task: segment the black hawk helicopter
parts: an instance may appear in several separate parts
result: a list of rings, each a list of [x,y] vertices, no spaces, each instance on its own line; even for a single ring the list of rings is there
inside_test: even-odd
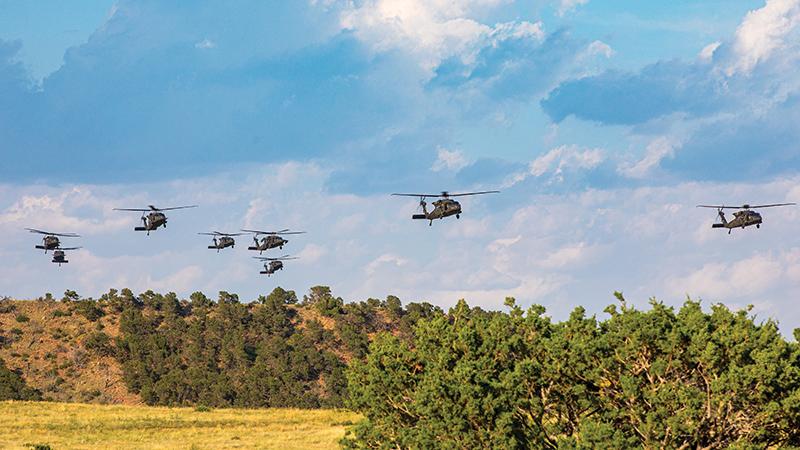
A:
[[[718,216],[721,222],[712,224],[712,228],[727,228],[729,235],[734,228],[743,228],[755,225],[758,229],[763,221],[761,215],[753,209],[758,209],[772,207],[795,205],[797,203],[780,203],[778,204],[756,205],[745,204],[741,206],[709,205],[697,205],[697,207],[706,208],[714,208],[718,210]],[[725,209],[734,209],[738,211],[733,212],[734,218],[728,222],[723,211]]]
[[[290,257],[289,255],[285,255],[280,257],[275,258],[267,257],[252,257],[258,259],[264,262],[264,270],[259,272],[262,274],[265,274],[269,276],[279,270],[282,270],[284,266],[283,261],[288,260],[299,259],[296,257]]]
[[[441,194],[418,194],[396,193],[391,195],[397,196],[420,197],[420,202],[419,204],[424,214],[413,214],[411,219],[429,220],[429,226],[432,226],[433,220],[455,215],[458,220],[462,211],[461,204],[450,197],[470,196],[494,193],[498,193],[501,191],[486,191],[474,192],[451,194],[444,190]],[[434,209],[428,212],[427,208],[426,197],[439,198],[433,202]]]
[[[235,241],[233,237],[242,235],[245,233],[224,233],[216,231],[211,232],[201,233],[197,234],[204,235],[208,235],[213,236],[213,245],[209,245],[207,249],[216,249],[218,253],[222,249],[235,246]]]
[[[282,236],[289,235],[303,234],[306,232],[300,231],[290,231],[286,229],[274,232],[266,231],[241,229],[241,231],[249,233],[254,233],[254,237],[253,237],[255,245],[248,247],[248,250],[252,250],[259,251],[259,254],[266,250],[274,248],[278,248],[282,249],[284,245],[288,243],[288,239],[283,238]],[[258,236],[263,235],[264,235],[259,242]]]
[[[59,249],[60,243],[59,237],[65,237],[74,238],[81,237],[77,234],[73,233],[55,233],[39,230],[38,229],[24,228],[30,232],[44,235],[43,241],[42,245],[36,245],[35,248],[39,249],[43,249],[45,253],[49,250],[55,250]]]
[[[163,211],[176,210],[180,209],[193,208],[197,207],[197,205],[184,206],[165,208],[157,208],[150,204],[147,209],[131,208],[113,208],[117,211],[131,211],[142,212],[141,220],[142,220],[144,226],[136,227],[133,229],[136,231],[146,231],[148,235],[157,229],[162,226],[166,227],[167,222],[167,218]]]
[[[66,258],[65,251],[77,250],[83,247],[75,247],[63,248],[59,247],[54,250],[53,256],[52,263],[58,263],[59,267],[63,264],[70,263]]]

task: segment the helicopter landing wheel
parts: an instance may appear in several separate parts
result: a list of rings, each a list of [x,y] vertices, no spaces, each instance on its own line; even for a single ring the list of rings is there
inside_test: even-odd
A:
[[[756,225],[757,229],[760,229],[760,224],[758,224]]]
[[[460,219],[460,214],[456,214],[456,218],[459,219]]]

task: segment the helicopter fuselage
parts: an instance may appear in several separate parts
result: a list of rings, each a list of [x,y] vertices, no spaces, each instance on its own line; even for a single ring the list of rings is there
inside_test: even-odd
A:
[[[54,250],[60,246],[60,240],[55,236],[48,236],[43,237],[43,245],[36,245],[35,248],[42,249],[46,252],[49,250]]]
[[[283,262],[278,260],[279,261],[271,261],[265,264],[264,267],[265,270],[260,272],[261,274],[265,274],[269,276],[279,270],[283,270]]]
[[[420,203],[423,209],[423,214],[416,214],[412,216],[412,219],[416,219],[429,220],[429,225],[432,225],[432,221],[436,219],[441,219],[454,215],[459,218],[462,211],[461,206],[459,202],[448,198],[433,201],[434,209],[429,212],[424,201]]]
[[[720,210],[719,215],[722,223],[716,223],[712,225],[712,228],[727,228],[729,231],[735,228],[744,228],[755,225],[758,229],[763,221],[762,217],[758,212],[750,210],[744,210],[740,211],[737,211],[733,213],[734,218],[729,221],[725,219],[724,214]]]
[[[55,250],[53,254],[53,256],[52,263],[56,263],[60,266],[69,262],[66,258],[65,252],[62,250]]]
[[[229,247],[235,247],[235,242],[234,238],[227,236],[222,236],[214,239],[214,244],[207,247],[210,249],[215,249],[220,250]]]
[[[289,241],[278,235],[271,234],[264,237],[259,241],[257,237],[254,237],[255,245],[248,247],[248,250],[253,250],[261,252],[271,249],[276,248],[282,248]]]
[[[142,221],[144,226],[134,227],[135,231],[146,231],[149,236],[149,231],[154,231],[161,227],[166,227],[167,219],[166,214],[159,212],[152,212],[142,217]]]

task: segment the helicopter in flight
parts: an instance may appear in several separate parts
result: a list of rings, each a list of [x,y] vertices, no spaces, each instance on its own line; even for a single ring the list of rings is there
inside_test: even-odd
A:
[[[54,250],[53,257],[51,263],[57,263],[59,267],[63,264],[70,263],[66,258],[65,251],[77,250],[83,247],[75,247],[63,248],[59,247]]]
[[[264,274],[270,276],[279,270],[282,270],[284,266],[283,261],[288,260],[299,259],[296,257],[290,257],[289,255],[285,255],[280,257],[275,258],[267,257],[252,257],[258,259],[264,262],[264,270],[259,273]]]
[[[29,228],[24,228],[30,232],[44,235],[42,241],[42,245],[36,245],[35,248],[42,249],[47,253],[48,250],[55,250],[59,249],[60,245],[59,237],[63,237],[74,238],[81,237],[77,234],[73,233],[55,233]]]
[[[778,204],[756,205],[745,204],[741,206],[711,205],[697,205],[697,207],[704,208],[713,208],[717,209],[720,222],[712,224],[712,228],[727,228],[729,235],[734,228],[743,228],[754,225],[759,228],[763,221],[761,214],[753,210],[762,208],[797,205],[794,203],[780,203]],[[734,218],[728,222],[723,211],[725,209],[736,209],[733,213]]]
[[[234,237],[242,235],[245,233],[224,233],[216,231],[212,231],[214,232],[198,233],[200,235],[208,235],[213,236],[213,245],[209,245],[207,249],[216,249],[218,254],[221,249],[229,247],[233,248],[235,246],[235,242]]]
[[[439,194],[418,194],[396,193],[391,195],[398,196],[419,197],[420,201],[419,205],[424,213],[420,214],[413,214],[411,219],[428,220],[431,227],[433,220],[455,215],[458,220],[462,211],[461,204],[457,201],[452,199],[452,197],[479,195],[494,193],[499,193],[500,191],[492,190],[494,191],[486,191],[462,193],[451,194],[445,190]],[[430,197],[440,199],[433,201],[434,209],[428,212],[427,205],[425,200]]]
[[[288,239],[283,238],[282,236],[289,235],[303,234],[306,232],[300,231],[291,231],[287,229],[274,232],[266,231],[241,229],[241,231],[249,233],[254,233],[254,237],[253,237],[255,245],[248,247],[248,250],[252,250],[259,251],[259,254],[266,250],[274,248],[278,248],[282,249],[284,245],[288,243]],[[258,236],[263,235],[263,236],[259,242]]]
[[[113,208],[117,211],[131,211],[142,212],[142,218],[143,226],[139,226],[134,228],[135,231],[145,231],[149,237],[150,232],[156,230],[162,226],[166,228],[167,218],[163,211],[176,210],[180,209],[193,208],[197,207],[197,205],[184,206],[165,208],[158,208],[149,204],[147,209],[131,208]]]

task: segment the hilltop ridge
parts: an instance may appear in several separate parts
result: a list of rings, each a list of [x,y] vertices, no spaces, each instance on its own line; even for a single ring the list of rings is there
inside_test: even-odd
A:
[[[221,292],[215,303],[199,291],[183,301],[173,294],[163,295],[150,291],[137,295],[126,289],[109,291],[98,299],[82,299],[73,291],[69,291],[59,300],[48,294],[36,300],[3,299],[0,303],[0,361],[21,375],[27,384],[40,392],[43,399],[56,401],[113,404],[202,404],[252,406],[341,406],[345,384],[343,371],[349,361],[366,353],[370,337],[381,330],[397,334],[408,333],[413,320],[439,309],[427,304],[411,306],[415,314],[408,315],[396,297],[347,304],[320,285],[299,300],[294,292],[276,288],[271,294],[243,304],[234,293]],[[258,400],[248,387],[263,384],[271,377],[284,382],[284,388],[262,386],[261,394],[270,398]],[[296,392],[279,398],[287,383],[295,383]],[[185,393],[187,384],[193,384],[194,393]],[[199,385],[223,391],[212,393]],[[236,382],[244,377],[251,379],[248,383]]]

